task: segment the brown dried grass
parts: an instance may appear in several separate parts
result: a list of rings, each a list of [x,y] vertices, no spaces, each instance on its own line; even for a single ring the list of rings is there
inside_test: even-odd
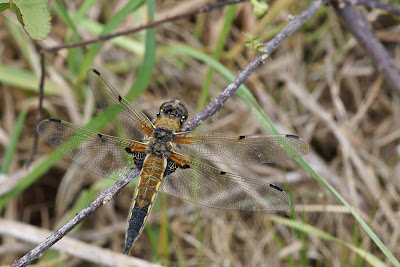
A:
[[[374,64],[331,11],[327,10],[305,25],[279,48],[268,62],[254,73],[246,83],[269,116],[284,132],[297,134],[310,143],[312,152],[304,158],[369,222],[373,230],[396,257],[400,258],[399,237],[400,163],[399,159],[400,117],[400,97],[385,82]],[[178,266],[367,266],[353,251],[340,244],[326,241],[314,235],[301,233],[270,220],[271,212],[253,212],[221,211],[201,207],[167,196],[158,199],[161,209],[153,211],[147,226],[148,232],[153,231],[162,240],[164,223],[168,223],[168,241],[152,247],[148,233],[143,233],[132,249],[132,255],[150,261],[157,257],[163,265]],[[384,259],[380,251],[337,200],[292,161],[281,164],[243,167],[223,166],[224,170],[282,185],[293,194],[295,212],[278,216],[291,216]],[[10,203],[3,214],[4,218],[36,225],[45,229],[54,229],[64,221],[63,215],[70,209],[80,194],[99,178],[63,158],[43,177]],[[162,101],[178,97],[185,102],[191,114],[196,114],[197,100],[208,66],[194,59],[174,60],[162,58],[157,63],[149,89],[133,103],[152,118]],[[245,47],[242,32],[252,31],[264,41],[280,30],[291,13],[296,14],[305,8],[306,4],[289,0],[270,2],[270,13],[260,21],[254,20],[249,2],[240,5],[220,62],[236,74],[254,57],[254,53]],[[22,170],[29,157],[35,128],[37,94],[0,84],[0,153],[4,152],[17,115],[26,106],[29,112],[8,177],[16,177]],[[87,219],[72,237],[120,252],[124,244],[125,221],[130,206],[131,188],[125,190],[114,200]],[[80,124],[87,122],[93,100],[90,95],[85,103],[67,75],[65,50],[47,57],[48,79],[59,85],[62,95],[44,98],[45,113]],[[157,40],[159,45],[182,43],[195,46],[207,52],[213,52],[224,17],[221,9],[193,18],[163,25],[157,28]],[[201,130],[243,134],[266,133],[239,98],[231,97],[219,112],[215,121],[209,120],[201,126]],[[95,65],[110,70],[105,76],[122,94],[135,78],[136,70],[126,70],[136,59],[129,53],[107,41],[95,61]],[[399,25],[380,10],[369,10],[368,17],[378,36],[398,64],[400,55]],[[1,27],[0,34],[2,55],[0,63],[18,68],[38,68],[37,57],[30,46],[33,60],[29,64],[5,27]],[[210,1],[157,1],[157,17],[179,13]],[[25,251],[27,246],[17,240],[2,236],[0,264],[9,264]],[[55,18],[52,32],[45,45],[62,38],[65,33],[64,24]],[[98,3],[91,13],[92,19],[103,18],[115,11],[105,10],[107,4]],[[92,266],[88,262],[62,255],[64,266]],[[226,84],[219,75],[215,75],[210,97],[215,96]],[[41,139],[38,159],[54,150]],[[138,23],[131,18],[126,21],[126,28]],[[113,133],[110,126],[103,133]],[[80,1],[72,1],[70,5],[75,5]],[[194,35],[196,31],[200,32],[197,39]],[[6,23],[0,17],[0,24]]]

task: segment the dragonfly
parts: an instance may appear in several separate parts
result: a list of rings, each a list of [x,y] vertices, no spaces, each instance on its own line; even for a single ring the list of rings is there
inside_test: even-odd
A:
[[[161,190],[173,196],[211,208],[256,211],[275,211],[286,210],[292,205],[289,196],[278,186],[236,174],[223,171],[208,164],[208,161],[234,165],[261,164],[281,161],[305,155],[310,150],[307,142],[295,135],[288,134],[259,136],[245,135],[234,135],[208,132],[182,131],[182,126],[188,117],[188,111],[180,100],[169,101],[162,104],[153,122],[143,113],[122,97],[102,76],[98,70],[90,69],[87,73],[86,80],[104,114],[117,131],[132,139],[123,138],[102,134],[59,119],[48,119],[39,123],[37,131],[47,142],[81,166],[98,175],[119,180],[135,168],[139,171],[138,180],[128,218],[125,242],[124,254],[129,254],[132,246],[143,230],[152,208],[157,194]]]

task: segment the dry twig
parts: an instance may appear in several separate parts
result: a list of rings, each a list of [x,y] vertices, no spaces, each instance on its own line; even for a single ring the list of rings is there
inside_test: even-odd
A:
[[[372,8],[376,8],[380,9],[385,10],[391,13],[396,14],[399,16],[400,16],[400,9],[399,9],[388,4],[375,1],[365,0],[342,0],[343,2],[348,4],[351,5],[361,5]]]
[[[348,5],[344,7],[334,5],[335,12],[343,21],[346,26],[371,57],[375,62],[377,64],[378,68],[382,72],[386,79],[399,93],[400,91],[400,70],[396,68],[396,67],[392,58],[382,44],[376,37],[372,31],[363,11]]]

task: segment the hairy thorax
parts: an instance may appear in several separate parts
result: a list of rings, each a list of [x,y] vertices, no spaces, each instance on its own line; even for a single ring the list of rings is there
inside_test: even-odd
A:
[[[159,157],[163,157],[167,158],[171,156],[172,151],[171,150],[171,143],[170,143],[173,139],[173,133],[180,130],[180,125],[173,119],[165,117],[161,117],[154,122],[155,126],[156,126],[151,137],[149,138],[146,150],[147,154],[152,154]]]

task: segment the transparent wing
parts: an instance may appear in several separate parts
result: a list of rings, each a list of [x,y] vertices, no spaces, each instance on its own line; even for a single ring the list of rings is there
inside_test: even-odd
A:
[[[167,193],[176,197],[202,205],[209,207],[221,209],[231,209],[257,211],[276,210],[286,210],[290,207],[291,203],[289,196],[280,188],[272,184],[265,183],[254,179],[247,178],[234,174],[221,171],[213,167],[195,160],[187,158],[174,152],[169,159],[166,170],[167,175],[163,183],[163,190]]]
[[[288,159],[302,156],[308,153],[309,149],[307,142],[295,135],[278,135],[256,136],[241,136],[216,133],[202,132],[183,132],[174,134],[175,148],[177,152],[194,158],[199,157],[212,161],[226,164],[237,165],[242,165],[268,163],[283,161]]]
[[[127,137],[139,140],[144,140],[151,135],[154,127],[148,117],[139,110],[133,106],[126,100],[120,96],[116,90],[107,82],[103,79],[98,71],[94,69],[90,69],[87,73],[87,83],[92,90],[98,103],[103,110],[107,118],[119,132],[125,133]]]
[[[68,122],[55,119],[41,121],[37,128],[38,133],[48,142],[62,153],[70,158],[78,164],[96,174],[117,180],[121,178],[136,166],[140,169],[145,156],[145,144],[138,142],[101,134],[78,126]]]

